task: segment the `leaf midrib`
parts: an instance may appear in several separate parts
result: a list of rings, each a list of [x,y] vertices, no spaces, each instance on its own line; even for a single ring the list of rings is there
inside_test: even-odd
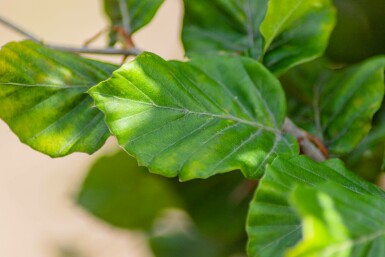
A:
[[[277,135],[278,135],[282,134],[280,130],[275,128],[266,126],[260,123],[255,122],[243,119],[230,115],[223,115],[204,112],[191,111],[191,110],[172,107],[159,105],[158,104],[140,101],[130,99],[126,98],[122,98],[117,96],[106,94],[96,92],[92,92],[92,94],[107,98],[114,98],[119,100],[133,102],[144,105],[151,106],[155,108],[163,109],[178,112],[184,113],[188,115],[192,115],[205,116],[219,119],[235,121],[236,122],[254,127],[263,129],[263,130],[272,132]]]

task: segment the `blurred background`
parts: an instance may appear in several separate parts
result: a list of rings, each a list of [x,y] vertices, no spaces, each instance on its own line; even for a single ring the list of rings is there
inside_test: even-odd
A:
[[[0,257],[40,257],[73,256],[74,251],[80,253],[76,256],[115,257],[141,257],[151,256],[140,234],[121,231],[101,222],[76,205],[73,200],[90,164],[101,154],[116,150],[116,142],[111,138],[105,147],[95,155],[76,154],[60,159],[52,159],[31,149],[20,142],[4,122],[0,122]],[[40,0],[0,0],[0,15],[10,20],[48,42],[79,46],[107,25],[107,21],[103,13],[101,1],[89,0],[70,0],[62,1]],[[180,59],[183,55],[180,43],[181,0],[167,0],[149,25],[135,35],[134,40],[140,48],[152,51],[166,58]],[[23,39],[19,35],[0,25],[0,45]],[[94,46],[104,46],[107,38],[103,37],[95,42]],[[106,57],[103,59],[119,63],[121,58]]]

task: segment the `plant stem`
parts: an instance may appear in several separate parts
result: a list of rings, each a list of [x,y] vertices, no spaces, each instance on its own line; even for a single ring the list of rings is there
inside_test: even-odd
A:
[[[24,36],[33,41],[44,45],[49,48],[53,49],[67,52],[82,53],[94,54],[109,55],[113,55],[134,56],[139,55],[143,51],[136,48],[125,49],[109,48],[99,48],[79,47],[75,47],[65,46],[53,44],[45,44],[43,40],[37,37],[11,22],[7,20],[0,16],[0,23],[4,25],[14,31]]]
[[[11,22],[7,20],[6,20],[0,16],[0,23],[11,29],[16,32],[24,36],[25,36],[31,40],[35,42],[39,43],[43,42],[41,40],[25,30]]]
[[[304,130],[300,128],[292,121],[288,118],[286,118],[284,124],[283,130],[288,133],[296,137],[301,149],[301,152],[314,160],[319,162],[327,160],[329,158],[327,150],[325,146],[321,142]]]
[[[73,47],[58,45],[48,44],[44,44],[46,47],[57,50],[61,51],[79,53],[97,54],[106,55],[115,55],[132,56],[136,56],[142,53],[143,51],[136,48],[127,49],[107,48],[99,48],[79,47]]]
[[[119,0],[119,7],[122,17],[123,23],[122,21],[123,27],[124,29],[127,34],[130,35],[132,34],[132,30],[130,25],[131,23],[130,15],[128,9],[127,2],[124,0]]]

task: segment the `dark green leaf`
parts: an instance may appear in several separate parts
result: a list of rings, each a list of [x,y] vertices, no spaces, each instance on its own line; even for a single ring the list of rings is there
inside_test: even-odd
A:
[[[156,257],[174,257],[178,256],[189,257],[228,257],[231,255],[223,255],[222,249],[222,245],[218,242],[205,238],[200,235],[195,231],[189,231],[179,231],[150,237],[149,241],[151,249]]]
[[[333,0],[334,3],[337,9],[338,19],[336,26],[332,34],[327,52],[328,57],[339,63],[355,63],[374,56],[385,54],[385,33],[380,32],[385,30],[385,18],[383,10],[385,10],[385,0]]]
[[[151,229],[153,223],[160,213],[168,208],[181,206],[180,198],[171,186],[171,182],[162,177],[147,173],[147,169],[143,167],[138,167],[137,163],[134,159],[123,152],[119,152],[117,155],[102,157],[92,166],[83,184],[77,200],[79,204],[98,217],[109,223],[122,228],[147,230]]]
[[[381,122],[381,123],[375,125],[367,136],[357,147],[357,148],[344,158],[347,165],[360,176],[373,183],[377,181],[379,176],[383,170],[383,164],[385,148],[385,123]]]
[[[364,194],[352,191],[333,183],[325,183],[316,188],[299,187],[295,189],[292,195],[292,202],[294,206],[299,212],[302,218],[304,238],[295,248],[290,250],[286,256],[291,257],[311,257],[315,256],[334,257],[376,257],[385,255],[385,202],[383,197]]]
[[[183,200],[184,204],[184,209],[192,218],[200,233],[208,237],[227,243],[242,240],[246,238],[245,231],[245,222],[250,201],[256,185],[256,181],[248,181],[243,178],[242,174],[235,172],[219,175],[205,180],[194,180],[182,183],[175,183],[178,194]]]
[[[178,176],[182,180],[197,178],[206,178],[218,173],[239,169],[249,178],[257,178],[263,174],[265,164],[269,163],[277,154],[291,155],[297,153],[297,145],[294,139],[281,134],[281,129],[285,116],[285,99],[279,83],[264,67],[255,61],[246,58],[218,57],[194,61],[190,63],[175,62],[167,62],[154,54],[144,53],[114,73],[112,78],[91,89],[90,93],[95,100],[97,105],[106,115],[106,122],[112,132],[118,139],[120,145],[129,153],[137,158],[140,164],[148,167],[152,172],[171,177]]]
[[[149,23],[152,19],[163,2],[163,0],[104,0],[104,9],[109,18],[111,22],[111,26],[116,26],[121,27],[126,30],[129,35],[131,35]],[[110,45],[113,46],[116,42],[117,38],[117,34],[114,30],[110,32]]]
[[[353,192],[370,195],[378,197],[385,197],[385,192],[373,185],[359,178],[345,168],[341,162],[337,160],[331,160],[324,163],[317,163],[304,156],[299,156],[286,160],[282,158],[277,158],[267,169],[264,177],[261,181],[256,193],[255,197],[251,204],[247,223],[247,229],[249,237],[248,250],[249,257],[269,257],[273,256],[278,257],[282,256],[287,248],[294,245],[301,237],[301,225],[300,220],[295,210],[288,204],[289,193],[298,185],[305,185],[319,188],[319,185],[328,181],[333,181],[341,186]]]
[[[187,55],[224,52],[227,53],[239,53],[252,56],[257,59],[262,56],[263,46],[263,40],[259,31],[259,27],[264,18],[267,6],[267,0],[258,0],[254,1],[244,0],[214,0],[210,1],[202,0],[184,0],[185,13],[182,38]]]
[[[214,244],[223,252],[231,253],[238,252],[243,252],[246,243],[245,222],[249,203],[255,186],[255,182],[245,181],[241,173],[230,173],[204,180],[197,180],[181,183],[174,179],[167,179],[148,173],[146,168],[138,166],[135,160],[122,151],[115,155],[102,157],[91,168],[82,186],[81,191],[78,196],[78,203],[94,215],[115,226],[127,229],[138,229],[150,231],[154,221],[161,218],[160,214],[171,208],[177,208],[187,212],[192,220],[194,230],[180,235],[185,241],[189,238],[193,241],[203,241],[210,245]],[[174,234],[154,238],[155,241],[159,240],[174,241]],[[185,247],[177,245],[177,249]]]
[[[266,17],[260,27],[261,33],[265,40],[264,49],[265,56],[263,58],[264,64],[277,74],[281,74],[292,67],[310,60],[322,55],[328,43],[329,37],[335,25],[335,11],[331,0],[269,0]]]
[[[363,63],[342,70],[334,71],[328,70],[323,64],[315,63],[298,68],[289,73],[283,79],[286,86],[292,93],[290,98],[297,99],[298,106],[302,111],[299,116],[294,115],[297,109],[292,110],[294,120],[319,136],[333,154],[344,154],[353,150],[367,134],[370,130],[373,116],[380,107],[384,94],[384,75],[385,57],[378,57],[367,60]]]
[[[185,0],[185,15],[183,29],[183,41],[187,55],[227,53],[228,54],[242,54],[260,60],[276,74],[281,74],[291,67],[320,56],[326,47],[328,39],[335,22],[335,11],[330,0],[292,0],[288,1],[276,0],[244,0],[240,1],[234,0],[229,1],[219,0],[208,1],[204,0]]]
[[[101,147],[110,134],[104,122],[104,114],[94,107],[93,99],[86,92],[90,87],[109,77],[116,66],[91,60],[72,54],[54,51],[29,41],[17,43],[10,43],[4,46],[0,52],[0,118],[6,122],[22,142],[39,151],[54,157],[59,157],[75,152],[93,153]]]

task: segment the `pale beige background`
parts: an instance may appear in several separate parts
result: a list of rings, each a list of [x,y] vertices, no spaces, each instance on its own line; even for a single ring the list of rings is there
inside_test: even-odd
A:
[[[57,257],[57,247],[73,247],[88,256],[97,257],[134,257],[151,256],[139,234],[129,234],[101,223],[76,206],[71,199],[81,182],[87,167],[97,155],[91,157],[84,154],[76,154],[60,159],[51,159],[20,143],[4,122],[0,121],[0,257]],[[88,38],[104,27],[106,23],[99,0],[64,0],[60,1],[44,0],[0,0],[0,15],[16,22],[30,31],[49,42],[80,45]],[[182,49],[179,42],[180,35],[181,5],[180,0],[166,0],[153,22],[134,38],[139,47],[159,54],[165,58],[182,58]],[[23,39],[0,25],[0,46],[9,41]],[[114,150],[116,144],[114,140],[110,140],[99,154]],[[102,46],[105,40],[99,40],[96,45]]]

